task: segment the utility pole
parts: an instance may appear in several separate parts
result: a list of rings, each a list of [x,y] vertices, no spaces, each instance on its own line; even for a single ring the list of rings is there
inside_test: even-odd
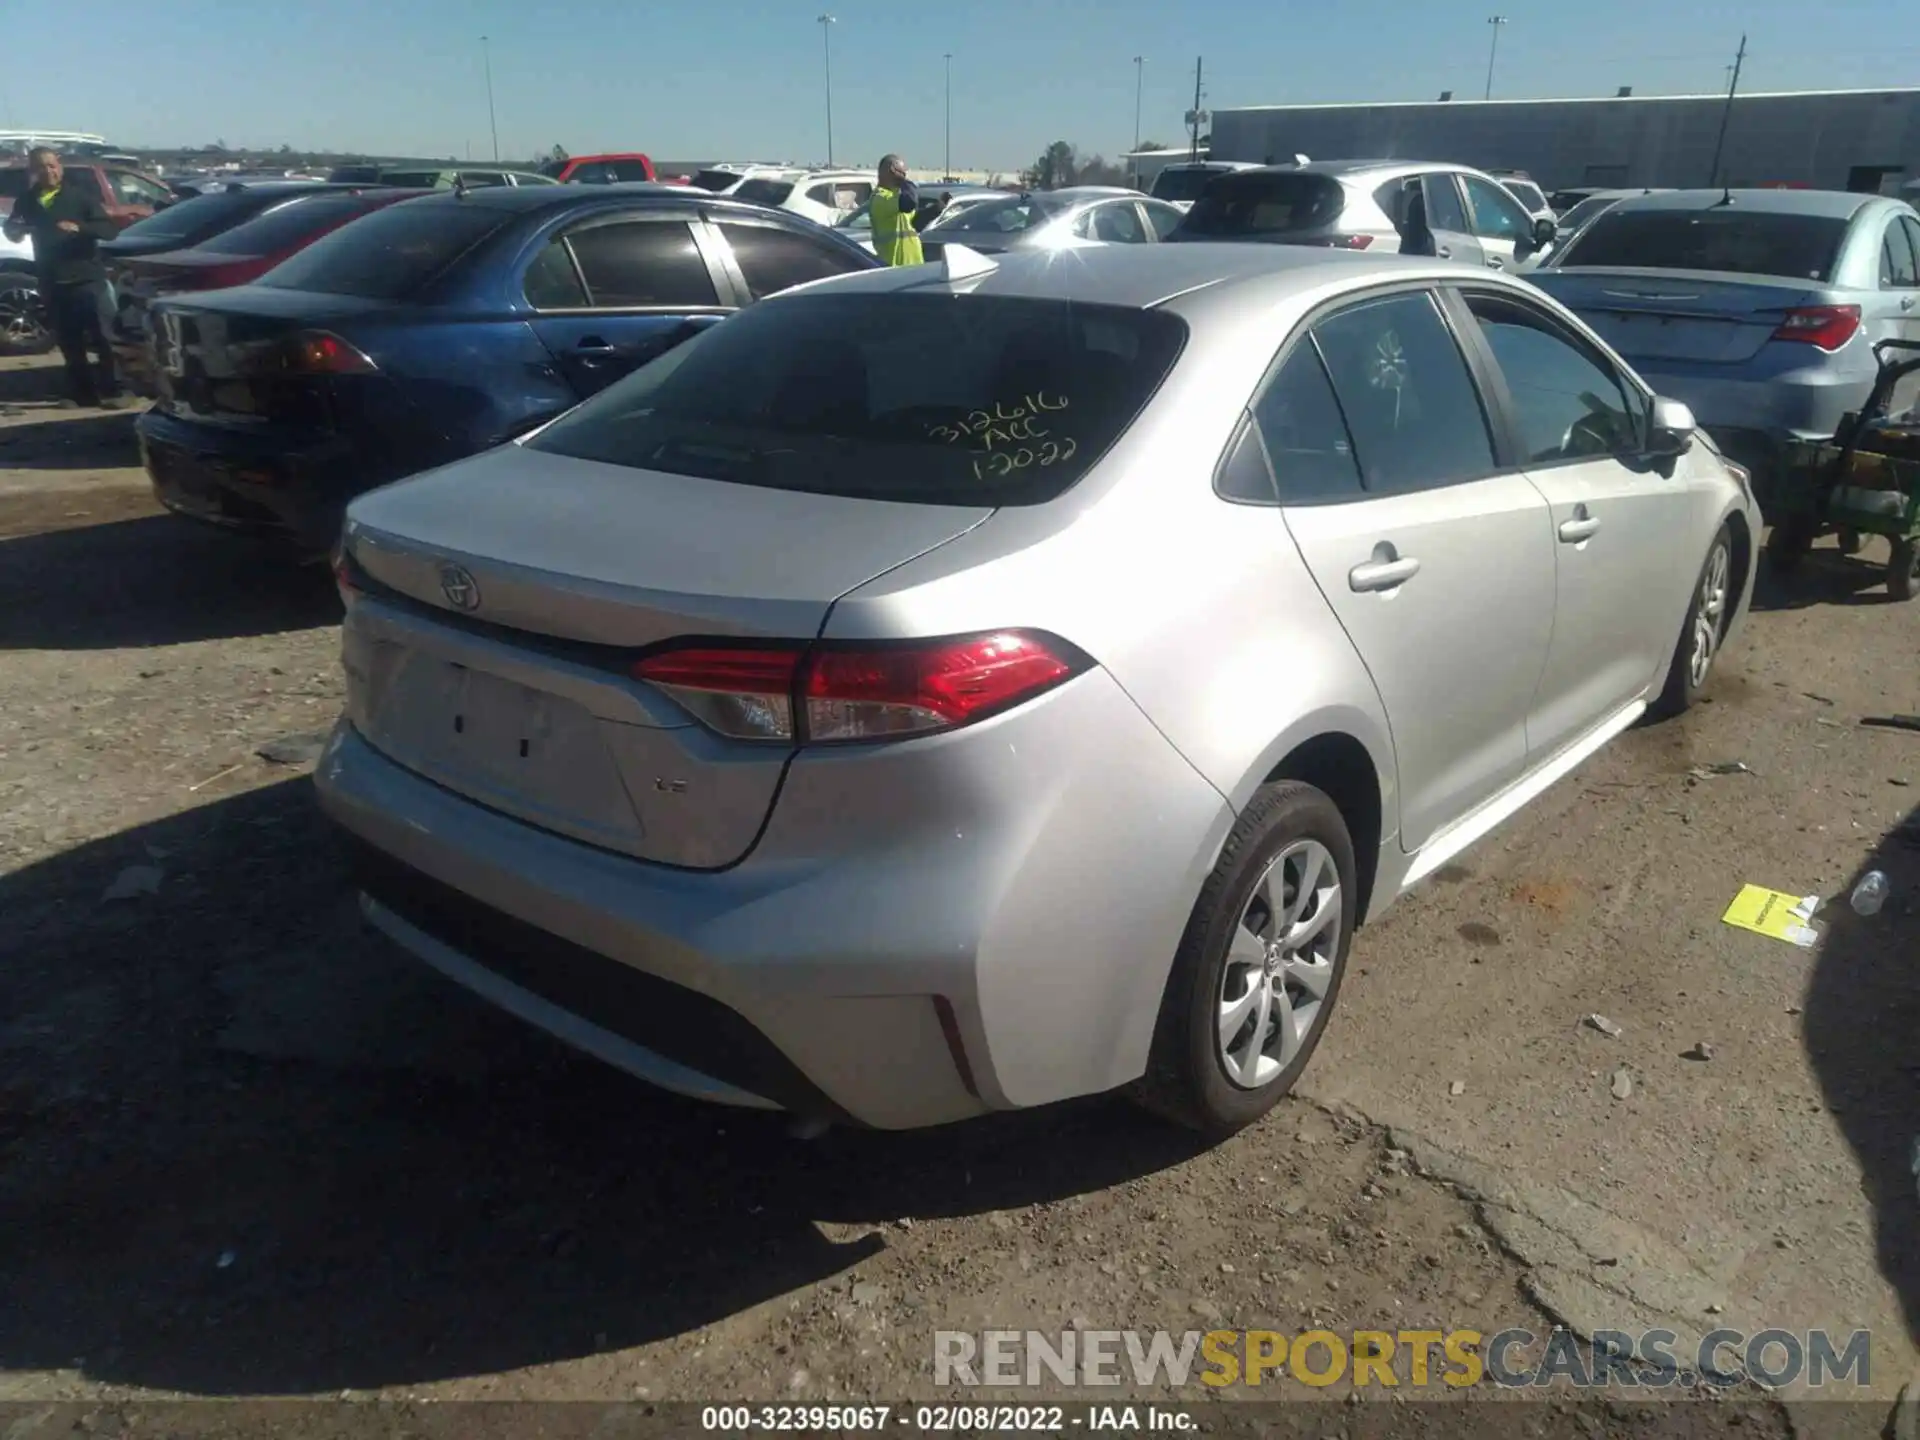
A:
[[[499,160],[499,149],[490,61],[490,39],[484,35],[480,37],[482,48],[493,150],[493,161],[497,164]]]
[[[1743,64],[1747,37],[1743,34],[1732,70],[1717,139],[1709,181],[1709,187],[1719,183],[1720,169],[1733,104]]]
[[[1187,117],[1190,130],[1190,161],[1197,161],[1200,128],[1207,114],[1201,109],[1202,95],[1203,57],[1198,57],[1196,61],[1194,104]]]
[[[950,181],[953,174],[951,159],[951,67],[952,53],[947,51],[943,57],[945,64],[945,153],[943,179]]]
[[[1492,34],[1485,90],[1483,99],[1490,100],[1493,81],[1498,39],[1501,28],[1509,23],[1508,17],[1500,15],[1489,16],[1487,23],[1492,29]]]
[[[823,13],[816,18],[822,28],[825,63],[827,167],[833,167],[833,138],[830,28],[837,20],[831,13]]]

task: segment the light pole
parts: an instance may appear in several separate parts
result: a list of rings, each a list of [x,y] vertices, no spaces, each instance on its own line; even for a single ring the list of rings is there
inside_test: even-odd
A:
[[[493,151],[493,159],[496,164],[499,160],[499,148],[490,60],[490,46],[489,37],[482,35],[480,39],[482,47]]]
[[[1509,23],[1508,17],[1500,15],[1489,16],[1487,23],[1492,29],[1492,40],[1490,46],[1489,60],[1484,98],[1490,101],[1498,39],[1501,28]]]
[[[945,151],[943,177],[950,181],[953,174],[951,162],[951,67],[952,53],[947,51],[943,57],[945,64]]]
[[[1137,153],[1140,147],[1144,56],[1136,55],[1133,59],[1136,69],[1136,100],[1133,145],[1134,156],[1130,161],[1130,171],[1137,182],[1138,174],[1138,164]]]
[[[833,160],[832,94],[830,28],[836,21],[836,17],[829,13],[822,13],[816,19],[822,28],[825,63],[827,153],[827,167],[832,168]]]

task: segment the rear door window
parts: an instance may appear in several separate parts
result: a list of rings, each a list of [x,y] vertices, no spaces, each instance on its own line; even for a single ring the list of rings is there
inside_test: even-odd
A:
[[[1337,222],[1344,207],[1344,191],[1338,181],[1315,172],[1246,172],[1218,176],[1195,202],[1179,232],[1185,239],[1278,238],[1291,234],[1323,229]]]
[[[1156,240],[1165,241],[1184,218],[1182,213],[1170,205],[1152,204],[1141,205],[1153,229]]]
[[[535,449],[622,465],[786,490],[962,506],[1039,504],[1073,486],[1130,425],[1177,359],[1187,334],[1184,321],[1170,313],[1021,297],[839,292],[830,289],[751,306],[590,400],[527,442]]]
[[[1531,229],[1530,218],[1515,199],[1500,185],[1475,175],[1465,174],[1458,176],[1465,190],[1472,232],[1480,237],[1505,240],[1520,243],[1529,237]]]
[[[608,163],[607,168],[615,182],[646,182],[653,178],[648,173],[646,164],[638,160],[621,160]]]
[[[1263,440],[1281,505],[1315,504],[1358,498],[1365,494],[1354,447],[1332,385],[1314,340],[1303,336],[1256,401],[1253,412]]]
[[[566,241],[558,236],[548,243],[529,266],[523,281],[523,293],[528,303],[541,310],[585,309],[589,307],[588,296]]]
[[[1170,202],[1184,203],[1197,200],[1210,182],[1223,173],[1199,168],[1171,166],[1162,169],[1155,178],[1150,193],[1156,198]]]
[[[576,167],[569,177],[569,183],[588,184],[605,184],[612,183],[614,177],[609,166],[603,163],[588,163]]]
[[[1492,440],[1478,391],[1456,342],[1430,293],[1416,292],[1360,302],[1317,322],[1312,332],[1326,363],[1369,493],[1393,494],[1430,489],[1482,478],[1496,468]]]
[[[509,212],[439,197],[430,197],[392,205],[322,238],[283,262],[255,283],[270,287],[387,300],[412,297],[450,271],[460,259],[513,218]]]
[[[1888,220],[1882,244],[1880,268],[1880,283],[1882,288],[1909,289],[1920,285],[1920,278],[1916,278],[1916,265],[1915,254],[1901,223],[1902,217],[1896,216]]]
[[[1839,217],[1734,209],[1633,209],[1622,203],[1602,212],[1580,233],[1559,263],[1561,267],[1639,267],[1780,276],[1824,282],[1829,280],[1849,223]]]
[[[1429,228],[1435,231],[1465,235],[1473,233],[1462,202],[1456,177],[1450,173],[1442,172],[1422,176],[1421,184]]]
[[[1902,215],[1899,222],[1902,233],[1915,259],[1916,273],[1920,273],[1920,221],[1909,215]]]
[[[573,232],[569,237],[594,309],[709,308],[720,304],[709,267],[686,221],[635,220],[594,225]]]
[[[869,267],[849,255],[838,245],[824,243],[769,226],[722,222],[717,227],[730,246],[751,294],[760,298],[797,285]]]
[[[1099,205],[1093,212],[1092,225],[1092,236],[1095,240],[1107,243],[1136,244],[1147,243],[1147,238],[1135,206],[1128,200]]]
[[[170,198],[170,192],[156,182],[133,172],[121,170],[111,170],[107,172],[109,184],[118,203],[129,206],[154,206],[163,203]]]

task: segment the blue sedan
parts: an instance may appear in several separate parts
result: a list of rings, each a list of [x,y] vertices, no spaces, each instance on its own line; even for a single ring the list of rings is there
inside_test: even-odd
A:
[[[177,514],[292,541],[307,555],[331,548],[347,502],[366,490],[519,437],[741,307],[789,286],[878,265],[859,245],[803,218],[672,187],[635,186],[495,188],[430,196],[392,206],[345,226],[247,286],[162,299],[150,312],[158,402],[137,424],[143,457],[159,500]]]

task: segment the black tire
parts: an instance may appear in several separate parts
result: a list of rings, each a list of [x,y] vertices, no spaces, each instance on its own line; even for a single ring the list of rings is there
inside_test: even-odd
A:
[[[1887,571],[1887,583],[1890,598],[1900,601],[1912,600],[1920,591],[1920,541],[1910,538],[1894,541]]]
[[[1723,524],[1713,538],[1697,579],[1661,694],[1649,709],[1655,719],[1672,718],[1690,709],[1711,678],[1713,664],[1717,661],[1737,599],[1730,528]],[[1706,638],[1700,626],[1702,612],[1708,600],[1709,579],[1718,564],[1721,577],[1719,614],[1711,621],[1712,638],[1704,668],[1697,671],[1694,663],[1697,648]]]
[[[16,267],[0,268],[0,356],[26,356],[43,354],[54,348],[54,337],[46,324],[40,301],[37,277],[32,271]]]
[[[1196,902],[1174,962],[1163,1000],[1147,1072],[1128,1092],[1134,1100],[1166,1118],[1217,1139],[1230,1135],[1264,1116],[1294,1084],[1326,1030],[1339,993],[1353,931],[1358,895],[1352,841],[1341,813],[1326,794],[1307,784],[1288,781],[1263,786],[1235,826]],[[1328,968],[1318,1009],[1293,1058],[1253,1089],[1230,1080],[1221,1056],[1219,1005],[1228,970],[1228,948],[1273,861],[1305,842],[1317,842],[1337,874],[1339,911],[1328,923],[1339,931],[1326,947]]]
[[[1773,525],[1766,543],[1766,553],[1770,565],[1781,574],[1789,574],[1795,571],[1810,551],[1816,534],[1815,524],[1806,517],[1795,516],[1782,519]]]

